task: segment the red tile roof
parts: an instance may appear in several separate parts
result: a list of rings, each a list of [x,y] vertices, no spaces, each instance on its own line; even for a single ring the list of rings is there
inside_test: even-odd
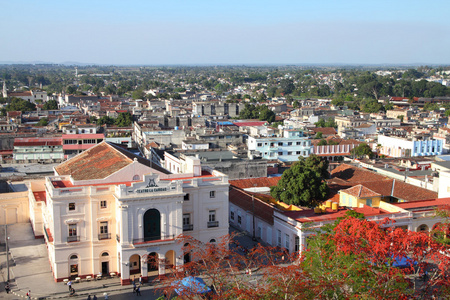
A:
[[[392,179],[369,170],[352,166],[347,164],[341,164],[331,172],[332,178],[337,179],[338,178],[353,185],[361,184],[365,187],[384,196],[391,196],[406,201],[418,201],[437,198],[438,194],[435,192],[409,184],[399,180]]]
[[[14,141],[14,146],[60,146],[62,145],[62,141],[61,137],[56,137],[58,138],[15,138]]]
[[[258,178],[251,178],[234,180],[230,180],[229,182],[230,186],[233,186],[241,189],[257,187],[267,187],[276,186],[281,178],[282,177],[260,177]]]
[[[372,197],[377,197],[382,195],[371,190],[360,184],[358,185],[357,185],[348,189],[342,190],[342,192],[346,192],[345,193],[359,198]]]
[[[262,126],[268,123],[265,121],[250,121],[248,122],[231,122],[235,125],[240,127],[245,126]]]
[[[440,198],[438,199],[427,200],[412,202],[396,203],[392,205],[394,205],[407,210],[410,209],[425,208],[429,208],[427,209],[432,210],[436,207],[440,207],[443,206],[450,205],[450,198]]]
[[[36,191],[38,192],[33,192],[33,194],[35,198],[36,201],[41,201],[45,203],[46,203],[46,192],[44,191]]]
[[[245,211],[253,211],[253,208],[255,213],[255,217],[259,218],[267,223],[272,225],[274,224],[273,217],[273,213],[274,209],[273,205],[269,204],[262,200],[260,198],[258,194],[252,193],[249,193],[237,188],[230,187],[229,196],[229,201],[235,205],[239,207]],[[253,194],[254,198],[254,207],[252,201],[252,194]]]
[[[323,135],[336,135],[337,133],[335,129],[336,128],[330,127],[314,127],[316,128],[311,128],[309,129],[315,133],[322,132]]]
[[[325,213],[317,214],[311,209],[300,211],[284,212],[285,215],[302,223],[309,222],[331,221],[335,220],[340,217],[344,217],[349,209],[343,208],[344,207],[339,207],[338,211],[334,211],[328,208]],[[370,216],[382,214],[387,212],[381,209],[371,207],[365,206],[361,208],[356,207],[351,209],[366,216]]]
[[[103,179],[125,167],[133,162],[132,158],[127,157],[105,142],[103,142],[85,151],[71,159],[59,165],[55,169],[59,175],[71,175],[76,180],[84,180]]]

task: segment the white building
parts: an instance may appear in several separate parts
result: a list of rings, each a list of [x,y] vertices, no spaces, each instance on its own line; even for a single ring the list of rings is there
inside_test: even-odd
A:
[[[378,144],[381,144],[380,150],[380,154],[392,157],[412,157],[421,156],[442,155],[443,151],[443,141],[434,139],[420,139],[422,140],[408,138],[404,138],[392,136],[378,135]]]
[[[111,144],[102,142],[56,167],[54,176],[46,177],[45,181],[32,184],[30,194],[30,217],[35,235],[45,235],[51,267],[56,281],[71,278],[115,274],[120,276],[122,284],[130,283],[130,278],[142,275],[145,279],[149,276],[165,275],[169,268],[181,265],[191,257],[182,253],[182,244],[177,242],[177,237],[182,233],[187,234],[203,242],[216,242],[220,236],[228,234],[228,178],[224,174],[211,170],[202,169],[200,165],[186,167],[186,172],[182,174],[173,174],[158,166],[150,165],[148,161]]]
[[[286,161],[297,161],[299,156],[308,157],[312,151],[311,141],[306,137],[303,136],[303,132],[301,130],[293,129],[285,129],[282,137],[268,137],[248,136],[247,143],[248,149],[250,154],[261,155],[263,159]]]

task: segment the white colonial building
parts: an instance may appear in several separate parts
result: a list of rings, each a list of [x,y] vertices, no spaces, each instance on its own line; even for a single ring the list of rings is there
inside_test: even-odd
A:
[[[55,176],[47,177],[44,182],[34,182],[30,187],[30,219],[36,236],[44,235],[48,250],[49,258],[55,280],[60,281],[71,278],[113,274],[120,276],[122,284],[128,284],[132,278],[142,275],[145,279],[150,276],[165,275],[172,267],[181,265],[191,258],[182,252],[182,245],[177,238],[182,234],[189,235],[203,242],[216,242],[219,237],[228,234],[228,178],[224,174],[211,170],[204,169],[193,161],[183,174],[173,174],[158,166],[152,165],[146,160],[107,142],[102,142],[67,161],[55,168]]]

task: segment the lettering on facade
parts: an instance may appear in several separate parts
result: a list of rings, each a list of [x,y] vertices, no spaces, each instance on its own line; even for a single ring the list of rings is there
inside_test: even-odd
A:
[[[148,188],[136,190],[137,193],[147,193],[158,192],[162,192],[167,191],[167,188],[165,187],[162,187],[158,188]]]

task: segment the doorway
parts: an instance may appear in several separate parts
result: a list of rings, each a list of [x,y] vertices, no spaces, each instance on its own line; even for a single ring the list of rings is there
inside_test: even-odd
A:
[[[74,264],[70,265],[70,277],[72,280],[76,278],[77,276],[78,278],[78,264]]]
[[[149,209],[144,215],[144,240],[147,241],[157,240],[161,239],[161,224],[160,217],[161,219],[160,213],[158,210],[154,209]]]
[[[109,262],[102,262],[101,265],[102,275],[109,275]]]

